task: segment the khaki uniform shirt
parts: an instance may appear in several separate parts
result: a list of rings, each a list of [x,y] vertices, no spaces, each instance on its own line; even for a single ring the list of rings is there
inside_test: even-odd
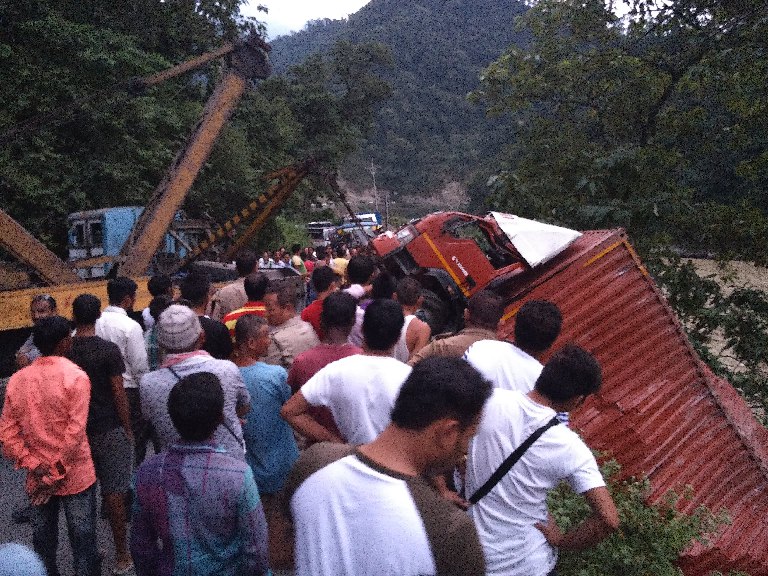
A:
[[[445,357],[462,357],[468,348],[477,341],[484,340],[496,340],[497,336],[496,331],[483,328],[466,328],[455,334],[444,334],[438,335],[427,345],[420,350],[409,360],[408,364],[412,366],[421,360],[432,356]]]
[[[294,358],[303,352],[320,344],[317,334],[311,324],[303,320],[298,316],[294,316],[283,324],[274,328],[270,335],[270,345],[264,363],[278,365],[288,370],[292,367]]]
[[[220,320],[228,313],[243,307],[248,302],[248,298],[245,292],[244,285],[245,278],[243,277],[234,282],[223,287],[216,292],[213,297],[211,303],[211,312],[210,317],[215,320]]]

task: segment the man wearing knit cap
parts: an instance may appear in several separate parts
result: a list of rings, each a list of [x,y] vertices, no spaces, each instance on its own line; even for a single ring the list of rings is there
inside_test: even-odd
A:
[[[167,308],[159,317],[158,342],[167,354],[160,368],[147,374],[141,379],[140,388],[142,412],[155,428],[160,451],[179,441],[179,436],[168,414],[167,403],[170,391],[181,378],[193,373],[210,372],[219,378],[224,394],[224,420],[213,435],[213,441],[227,450],[230,455],[244,460],[244,446],[242,430],[239,418],[250,410],[250,398],[237,366],[229,360],[215,359],[202,349],[205,336],[196,313],[186,306],[174,304]]]

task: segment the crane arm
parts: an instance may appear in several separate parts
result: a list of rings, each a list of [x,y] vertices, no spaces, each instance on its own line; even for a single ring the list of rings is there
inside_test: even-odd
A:
[[[270,46],[255,36],[245,41],[237,44],[231,54],[231,64],[206,104],[202,118],[193,131],[185,146],[179,153],[156,190],[121,250],[121,256],[125,257],[125,262],[120,267],[120,274],[133,276],[145,273],[176,213],[184,201],[198,173],[209,156],[217,138],[243,94],[250,78],[266,78],[270,71],[267,55]]]
[[[63,261],[32,235],[22,226],[4,211],[0,210],[0,246],[22,262],[33,268],[38,275],[48,284],[57,285],[82,281],[75,272]]]

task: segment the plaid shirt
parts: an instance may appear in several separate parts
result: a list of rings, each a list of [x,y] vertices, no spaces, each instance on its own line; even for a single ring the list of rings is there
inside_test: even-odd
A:
[[[259,495],[251,469],[245,462],[232,458],[223,450],[207,443],[179,443],[171,446],[169,450],[149,459],[138,469],[135,488],[136,494],[131,532],[130,547],[138,576],[170,576],[194,574],[198,576],[268,575],[267,526]]]

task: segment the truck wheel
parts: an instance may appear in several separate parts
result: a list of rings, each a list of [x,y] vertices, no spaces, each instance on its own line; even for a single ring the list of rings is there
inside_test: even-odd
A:
[[[452,330],[451,313],[451,308],[449,304],[439,297],[440,296],[432,290],[424,289],[422,293],[424,299],[421,307],[417,313],[418,317],[429,324],[433,336],[448,331]]]

